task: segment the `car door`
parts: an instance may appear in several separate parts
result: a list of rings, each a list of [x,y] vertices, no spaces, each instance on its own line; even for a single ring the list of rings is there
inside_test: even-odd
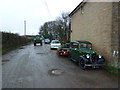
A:
[[[77,43],[73,43],[71,47],[71,51],[70,52],[71,57],[74,61],[78,61],[77,60],[79,56],[79,44]]]

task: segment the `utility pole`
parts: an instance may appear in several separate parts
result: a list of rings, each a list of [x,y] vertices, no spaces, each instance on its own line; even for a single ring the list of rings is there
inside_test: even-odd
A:
[[[26,37],[26,19],[24,22],[24,34]]]

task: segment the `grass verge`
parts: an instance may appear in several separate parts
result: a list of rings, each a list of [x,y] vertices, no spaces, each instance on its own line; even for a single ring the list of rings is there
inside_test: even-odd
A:
[[[107,65],[103,65],[104,68],[107,72],[113,76],[118,77],[120,78],[120,68],[118,68],[111,66]]]
[[[0,50],[0,54],[4,55],[5,54],[9,52],[18,48],[22,46],[28,45],[32,43],[33,42],[28,42],[28,43],[14,47],[12,47]]]

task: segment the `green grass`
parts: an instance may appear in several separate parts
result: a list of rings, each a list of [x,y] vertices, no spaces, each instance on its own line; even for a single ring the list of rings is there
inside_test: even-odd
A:
[[[113,76],[118,77],[120,78],[120,68],[118,68],[111,66],[105,65],[103,66],[106,71]]]

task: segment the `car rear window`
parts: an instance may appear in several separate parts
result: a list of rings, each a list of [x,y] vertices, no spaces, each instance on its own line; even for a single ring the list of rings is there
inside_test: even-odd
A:
[[[91,49],[92,47],[92,45],[90,44],[80,44],[80,48],[87,49]]]

